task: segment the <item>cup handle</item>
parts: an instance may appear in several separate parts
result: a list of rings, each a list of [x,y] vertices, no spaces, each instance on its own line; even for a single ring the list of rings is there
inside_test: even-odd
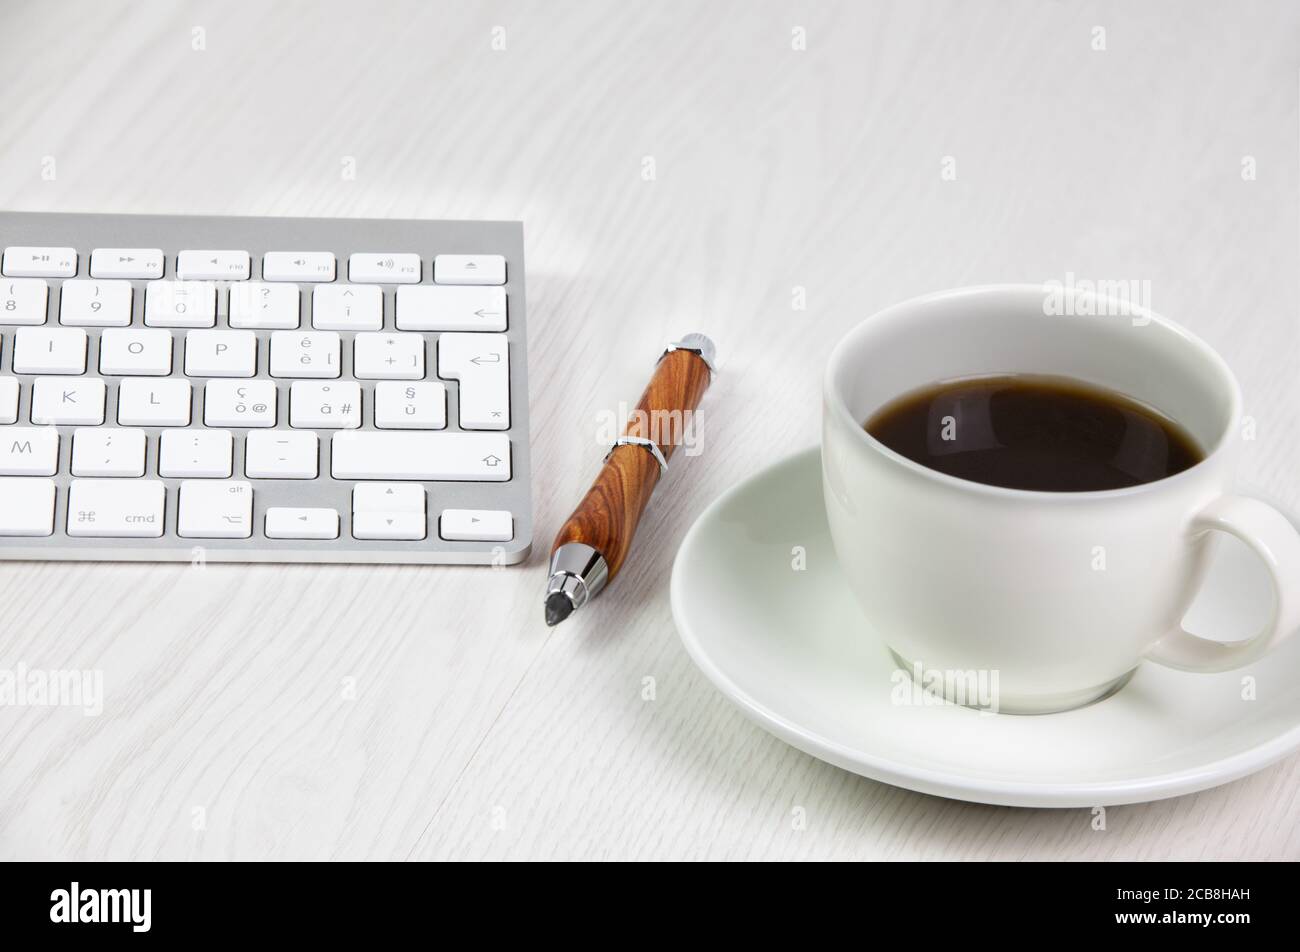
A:
[[[1225,644],[1193,635],[1180,626],[1157,642],[1145,655],[1148,659],[1169,667],[1186,671],[1212,673],[1235,669],[1256,660],[1300,627],[1300,534],[1287,518],[1271,506],[1252,498],[1236,496],[1224,496],[1215,500],[1194,518],[1191,530],[1194,534],[1215,530],[1229,533],[1244,542],[1262,561],[1270,574],[1275,596],[1272,616],[1261,632],[1248,641]]]

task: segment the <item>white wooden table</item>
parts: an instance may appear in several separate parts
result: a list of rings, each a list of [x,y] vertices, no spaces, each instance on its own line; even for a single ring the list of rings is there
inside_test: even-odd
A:
[[[668,578],[675,546],[704,504],[743,476],[818,438],[820,369],[834,340],[877,307],[931,289],[1001,280],[1131,279],[1149,282],[1152,306],[1202,333],[1240,374],[1257,428],[1244,476],[1290,505],[1300,505],[1298,258],[1300,9],[1286,5],[1146,4],[793,3],[283,3],[10,3],[0,35],[0,207],[20,210],[518,219],[526,222],[537,543],[530,563],[515,569],[24,564],[0,565],[0,665],[103,670],[106,709],[96,718],[68,709],[0,707],[0,858],[1300,858],[1300,758],[1199,796],[1112,810],[1099,833],[1088,811],[1030,811],[947,802],[867,781],[798,753],[744,720],[690,664],[669,619]],[[664,342],[695,328],[716,338],[724,371],[701,417],[706,451],[674,468],[625,574],[602,599],[560,630],[543,627],[540,601],[548,542],[600,461],[599,414],[634,400]]]

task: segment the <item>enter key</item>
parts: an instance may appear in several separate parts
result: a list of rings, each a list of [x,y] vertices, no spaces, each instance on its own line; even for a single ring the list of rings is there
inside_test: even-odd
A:
[[[438,341],[438,373],[441,378],[459,381],[459,424],[462,429],[485,430],[504,430],[510,427],[509,394],[509,354],[507,337],[503,334],[471,333],[442,333]]]

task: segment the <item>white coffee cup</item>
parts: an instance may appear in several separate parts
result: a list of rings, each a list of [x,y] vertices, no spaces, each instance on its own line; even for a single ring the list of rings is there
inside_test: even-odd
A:
[[[890,307],[858,325],[835,347],[825,378],[822,458],[825,503],[831,534],[845,577],[861,603],[867,621],[908,670],[935,671],[931,684],[950,684],[949,672],[994,673],[999,711],[1038,714],[1068,709],[1101,698],[1123,684],[1143,659],[1189,671],[1214,672],[1238,668],[1256,660],[1300,626],[1300,536],[1281,513],[1259,501],[1232,494],[1240,436],[1241,393],[1228,366],[1208,345],[1174,323],[1126,301],[1076,291],[1065,309],[1051,286],[1011,285],[962,289],[925,296]],[[1135,398],[1182,425],[1207,454],[1201,462],[1170,477],[1128,488],[1087,492],[1048,492],[1007,489],[960,479],[925,467],[890,450],[864,430],[864,420],[898,396],[939,381],[1005,372],[1056,375],[1086,381]],[[1216,530],[1240,537],[1260,558],[1271,576],[1276,597],[1270,622],[1249,641],[1225,644],[1193,636],[1180,624],[1204,575]]]

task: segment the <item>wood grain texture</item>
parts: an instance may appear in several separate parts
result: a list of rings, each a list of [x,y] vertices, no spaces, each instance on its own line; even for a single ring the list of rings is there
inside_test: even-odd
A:
[[[590,489],[556,535],[551,551],[568,542],[588,544],[604,556],[611,581],[618,575],[632,545],[639,523],[661,477],[660,464],[646,446],[624,444],[611,450]],[[622,436],[653,441],[667,462],[688,438],[688,429],[713,376],[703,358],[688,350],[676,350],[663,355],[655,367],[650,380],[629,417]]]
[[[821,370],[835,340],[874,309],[934,289],[1004,280],[1133,279],[1148,282],[1152,307],[1189,326],[1222,353],[1241,379],[1254,426],[1243,478],[1291,507],[1300,507],[1298,256],[1300,11],[1292,4],[1141,3],[733,0],[620,5],[584,0],[413,3],[75,2],[8,4],[0,44],[0,208],[53,211],[522,219],[527,247],[535,520],[543,543],[574,507],[610,442],[600,426],[645,378],[646,356],[689,329],[716,340],[722,369],[700,411],[700,455],[671,468],[618,584],[557,630],[540,620],[546,553],[513,569],[0,564],[0,663],[103,671],[105,711],[0,707],[0,858],[1091,858],[1300,858],[1300,757],[1204,794],[1109,811],[1103,832],[1086,810],[1025,811],[944,801],[864,780],[797,752],[746,721],[689,662],[672,627],[667,586],[674,550],[698,512],[728,486],[819,438]]]

